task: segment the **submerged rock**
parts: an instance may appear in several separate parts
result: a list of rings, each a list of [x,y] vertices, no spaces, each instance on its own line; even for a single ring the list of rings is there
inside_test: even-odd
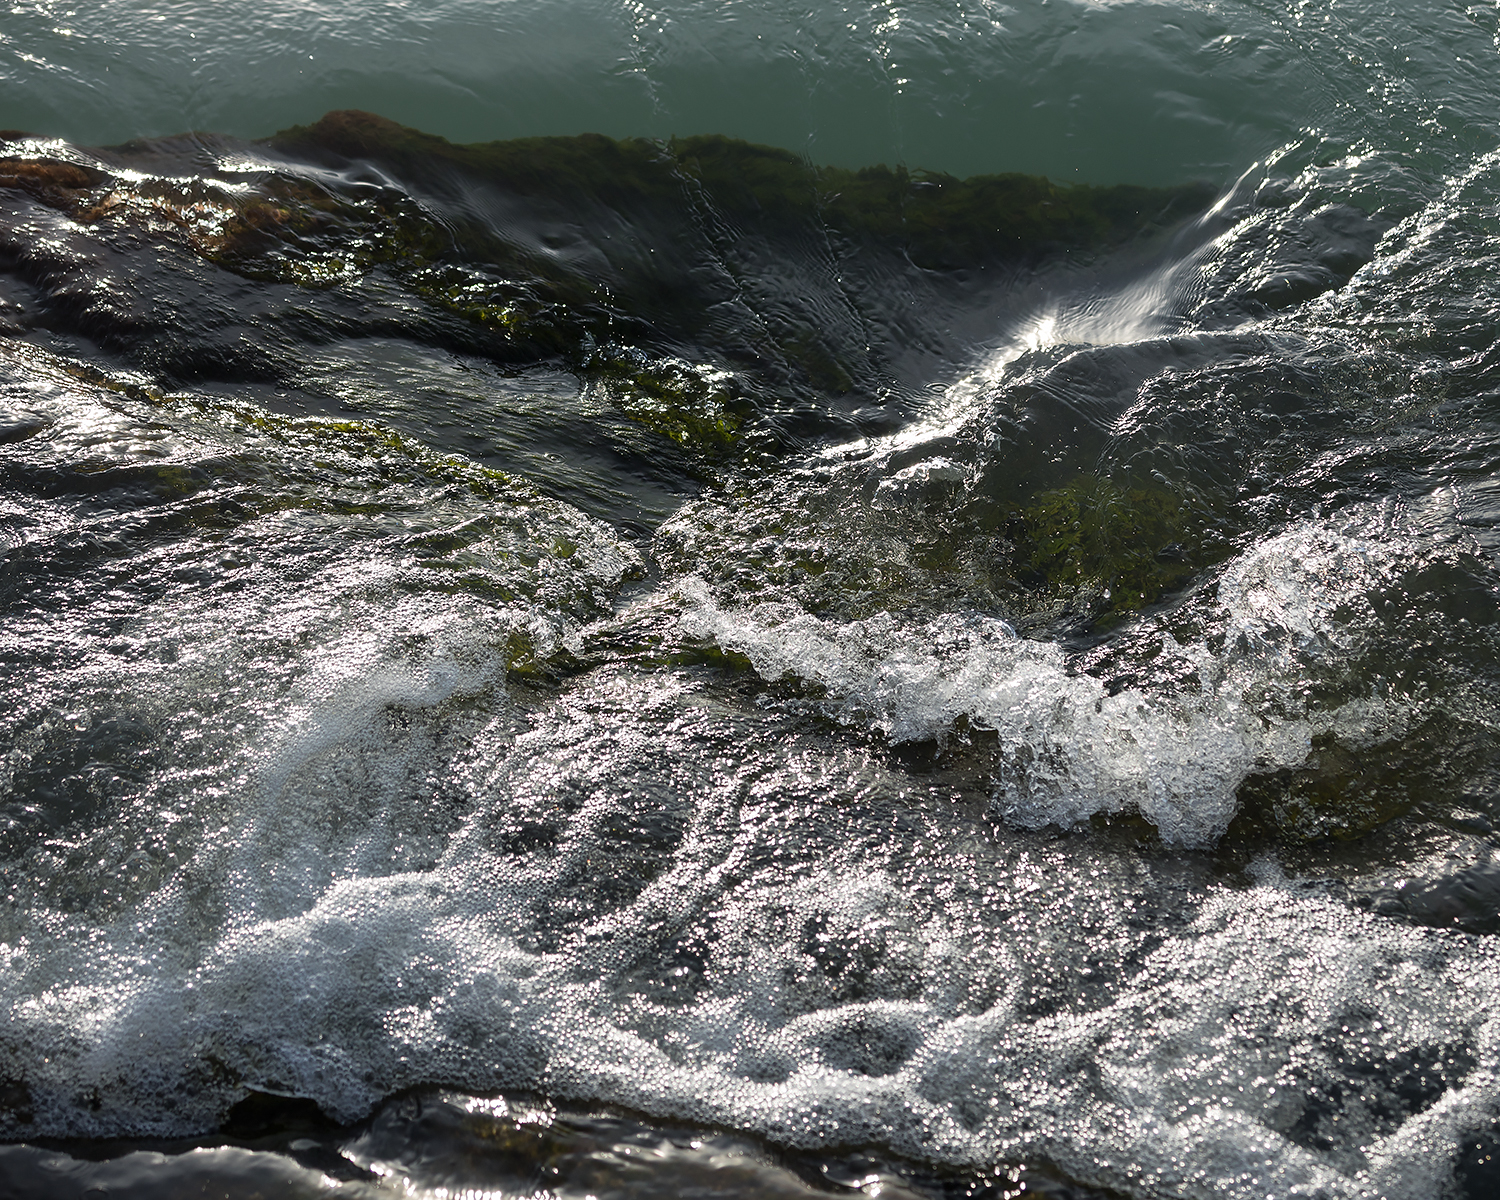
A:
[[[1095,253],[1178,222],[1210,201],[1209,188],[1066,187],[1027,175],[955,177],[880,165],[857,171],[815,166],[791,152],[711,134],[662,142],[585,134],[460,146],[364,112],[342,111],[249,147],[199,135],[119,146],[90,160],[22,137],[0,161],[0,191],[18,192],[66,216],[88,235],[72,250],[17,227],[2,253],[42,293],[46,319],[122,349],[140,365],[181,378],[287,378],[285,337],[400,336],[482,355],[512,368],[547,361],[576,372],[622,413],[705,460],[756,460],[814,442],[887,430],[926,381],[925,362],[965,351],[960,315],[1048,256]],[[174,247],[242,279],[295,288],[294,294],[261,295],[247,312],[240,286],[207,272],[155,261]],[[99,255],[102,240],[123,285],[111,296],[82,285],[79,260]]]
[[[270,140],[274,147],[303,157],[330,153],[346,159],[369,159],[394,168],[405,178],[430,178],[442,168],[455,169],[512,193],[572,205],[591,202],[668,212],[689,207],[700,196],[737,221],[776,229],[813,221],[841,233],[902,249],[919,268],[939,270],[976,266],[986,260],[1024,262],[1058,250],[1097,249],[1200,210],[1213,200],[1213,188],[1199,184],[1171,188],[1068,186],[1017,173],[956,178],[948,174],[879,165],[859,170],[816,166],[793,152],[718,135],[702,135],[668,140],[614,139],[595,134],[457,145],[366,112],[331,111],[316,124],[285,130]]]
[[[1080,601],[1100,617],[1116,617],[1139,610],[1184,585],[1213,557],[1205,545],[1206,513],[1195,512],[1182,494],[1156,482],[1122,486],[1107,477],[1083,475],[1066,485],[1044,493],[1014,512],[1007,527],[1015,547],[1016,575],[1032,590],[1044,596],[1057,595],[1078,607]]]
[[[752,410],[775,408],[778,390],[804,405],[864,403],[891,384],[890,361],[902,348],[871,332],[903,320],[914,291],[953,292],[960,281],[943,275],[1023,268],[1051,254],[1101,250],[1199,211],[1213,198],[1209,188],[1063,187],[1038,177],[1010,174],[966,179],[881,165],[857,171],[814,165],[788,151],[714,135],[655,141],[587,135],[456,145],[365,112],[345,111],[276,135],[269,143],[276,151],[349,169],[349,163],[372,162],[447,214],[457,260],[482,271],[505,271],[506,284],[417,284],[424,296],[501,332],[510,341],[552,350],[600,376],[626,412],[677,441],[719,456],[737,441]],[[728,365],[754,400],[702,385],[702,372],[679,370],[672,357]],[[771,444],[799,440],[798,422],[781,418]],[[645,364],[623,344],[668,358]],[[529,244],[502,232],[508,228],[530,231]]]

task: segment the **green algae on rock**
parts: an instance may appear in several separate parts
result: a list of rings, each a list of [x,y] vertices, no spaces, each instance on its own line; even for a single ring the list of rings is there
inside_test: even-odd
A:
[[[1016,548],[1013,559],[1019,580],[1033,591],[1063,596],[1088,595],[1100,617],[1119,617],[1153,603],[1189,582],[1214,556],[1204,543],[1209,515],[1198,511],[1177,491],[1157,483],[1124,483],[1094,475],[1082,475],[1066,485],[1044,492],[1016,510],[1007,528]]]
[[[130,256],[144,234],[242,278],[326,297],[279,299],[276,322],[326,338],[394,335],[485,357],[510,369],[545,362],[571,370],[623,413],[701,464],[761,461],[796,447],[887,431],[922,385],[922,368],[901,365],[903,356],[957,353],[963,338],[938,323],[918,335],[910,314],[970,307],[973,296],[1005,293],[1016,273],[1054,255],[1097,252],[1179,221],[1210,199],[1206,188],[1063,187],[1029,175],[995,175],[966,179],[882,166],[859,170],[815,166],[791,152],[711,134],[660,141],[581,135],[458,145],[364,112],[344,111],[278,134],[250,152],[233,144],[216,174],[181,173],[184,154],[200,166],[208,135],[125,144],[83,162],[60,158],[42,141],[13,139],[0,163],[0,187],[59,211]],[[176,349],[192,340],[152,302],[124,320],[122,304],[82,296],[65,284],[68,268],[33,243],[15,250],[37,284],[80,312],[70,317],[147,368],[181,378],[278,376],[284,356],[269,324],[209,351]],[[219,308],[218,325],[239,321],[234,284],[198,273],[208,304],[188,302],[189,318]]]
[[[300,154],[330,151],[343,157],[374,159],[408,175],[455,168],[519,194],[574,201],[589,198],[616,205],[679,206],[686,188],[702,188],[720,211],[738,219],[786,225],[815,219],[836,231],[903,249],[918,267],[947,270],[982,260],[1027,261],[1056,250],[1096,249],[1205,208],[1214,194],[1205,184],[1171,188],[1067,186],[1023,174],[980,175],[961,180],[946,174],[879,165],[859,170],[815,166],[793,152],[718,135],[698,135],[667,140],[613,139],[596,134],[533,138],[460,146],[371,114],[352,110],[329,113],[316,124],[285,130],[270,140],[275,148]]]
[[[585,135],[458,145],[367,113],[346,110],[276,135],[267,144],[278,153],[340,167],[370,162],[441,213],[449,250],[432,254],[424,234],[406,238],[423,248],[406,258],[410,285],[430,302],[481,325],[498,337],[502,356],[556,356],[605,380],[628,415],[711,458],[724,457],[745,433],[761,449],[794,445],[821,406],[879,408],[892,385],[890,338],[871,334],[902,320],[900,313],[972,286],[964,276],[994,267],[1004,275],[1060,253],[1095,252],[1180,221],[1212,199],[1208,188],[1066,187],[1024,175],[954,177],[881,165],[858,171],[814,165],[788,151],[712,134],[658,141]],[[694,405],[722,397],[722,389],[684,386],[675,361],[692,363],[694,379],[720,372],[743,379],[764,411],[778,406],[807,416],[754,420],[756,405],[728,414]],[[475,215],[504,212],[500,224]]]

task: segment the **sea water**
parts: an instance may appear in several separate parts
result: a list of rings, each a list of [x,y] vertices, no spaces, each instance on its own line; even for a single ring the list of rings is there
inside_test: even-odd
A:
[[[16,3],[0,14],[0,895],[0,1179],[10,1195],[792,1195],[1472,1198],[1492,1194],[1500,1112],[1500,539],[1500,4],[1086,2],[666,5],[548,0],[296,4]]]

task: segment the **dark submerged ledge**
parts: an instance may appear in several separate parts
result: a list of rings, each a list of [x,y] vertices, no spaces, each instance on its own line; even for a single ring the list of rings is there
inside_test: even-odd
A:
[[[391,1096],[364,1121],[341,1127],[308,1101],[251,1091],[232,1111],[218,1133],[186,1138],[40,1139],[30,1144],[0,1145],[0,1185],[17,1200],[55,1200],[60,1196],[119,1195],[129,1200],[215,1196],[276,1196],[299,1200],[328,1196],[331,1180],[356,1189],[394,1173],[394,1186],[378,1195],[396,1195],[404,1182],[420,1194],[521,1194],[606,1200],[655,1200],[660,1196],[690,1195],[703,1200],[824,1200],[876,1191],[903,1200],[1121,1200],[1114,1194],[1074,1183],[1042,1164],[997,1163],[984,1170],[946,1168],[905,1160],[870,1146],[846,1145],[815,1151],[780,1147],[754,1135],[684,1121],[655,1119],[614,1105],[569,1104],[531,1095],[475,1097],[438,1087],[418,1087]]]
[[[958,178],[883,166],[857,170],[814,166],[788,151],[710,135],[661,142],[587,135],[457,145],[365,112],[337,111],[261,143],[294,169],[270,168],[226,191],[204,149],[218,142],[208,134],[130,143],[92,155],[60,156],[18,145],[0,160],[0,193],[63,211],[84,237],[75,253],[8,230],[0,207],[0,270],[17,271],[42,298],[37,314],[54,330],[79,333],[165,382],[258,380],[299,388],[299,345],[366,336],[404,339],[489,359],[509,370],[545,363],[573,372],[656,438],[682,478],[698,478],[707,463],[762,464],[792,449],[890,432],[923,402],[927,387],[992,333],[1018,275],[1049,258],[1093,255],[1181,222],[1214,198],[1212,188],[1068,187],[1020,174]],[[104,294],[80,281],[78,263],[105,241],[123,285]],[[314,175],[294,168],[301,162],[331,169]]]
[[[903,246],[916,266],[937,270],[956,269],[988,261],[1024,262],[1058,251],[1108,247],[1206,208],[1216,191],[1203,182],[1174,187],[1059,185],[1039,176],[1012,173],[958,178],[947,174],[880,165],[858,170],[814,166],[790,151],[716,135],[699,135],[662,142],[588,134],[458,145],[364,111],[331,111],[315,124],[280,131],[268,143],[282,152],[305,158],[330,153],[349,159],[367,159],[387,165],[404,178],[420,177],[442,164],[520,195],[569,202],[587,197],[629,208],[681,205],[684,184],[701,186],[723,214],[785,227],[813,219],[853,237]]]

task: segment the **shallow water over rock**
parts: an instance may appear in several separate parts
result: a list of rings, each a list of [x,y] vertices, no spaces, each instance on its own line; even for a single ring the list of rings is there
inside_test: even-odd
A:
[[[16,1194],[291,1194],[1111,1196],[1487,1196],[1494,1183],[1500,966],[1495,954],[1500,586],[1495,555],[1500,161],[1465,117],[1412,148],[1431,82],[1420,63],[1363,118],[1345,107],[1214,185],[1064,188],[1037,177],[837,166],[734,138],[559,136],[461,146],[349,109],[259,142],[199,133],[99,148],[11,133],[0,146],[0,989],[0,1178]],[[1304,46],[1306,70],[1349,38],[1327,27]],[[1456,113],[1480,85],[1457,67]]]

